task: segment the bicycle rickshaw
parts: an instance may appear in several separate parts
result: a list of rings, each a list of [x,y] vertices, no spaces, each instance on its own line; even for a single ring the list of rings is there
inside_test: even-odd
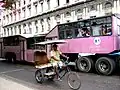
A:
[[[49,80],[54,80],[54,79],[56,76],[56,74],[53,67],[54,65],[54,63],[49,63],[49,59],[48,59],[47,55],[46,51],[47,52],[47,45],[57,44],[68,43],[62,40],[51,40],[53,41],[48,41],[37,43],[34,44],[39,45],[44,45],[46,48],[46,50],[44,51],[40,50],[42,51],[36,51],[35,54],[35,66],[37,70],[36,70],[35,74],[35,78],[37,82],[42,84],[45,79],[45,78]],[[70,88],[76,90],[80,88],[81,87],[81,83],[79,77],[77,73],[70,70],[69,65],[69,59],[65,60],[62,60],[63,64],[63,65],[62,67],[58,65],[58,70],[60,79],[61,79],[65,76],[67,76],[67,82]]]

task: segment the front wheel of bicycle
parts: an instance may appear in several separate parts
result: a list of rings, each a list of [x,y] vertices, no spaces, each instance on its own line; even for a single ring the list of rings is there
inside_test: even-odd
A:
[[[77,73],[73,72],[69,72],[68,74],[67,81],[70,88],[74,90],[78,90],[81,86],[81,83],[80,78]]]

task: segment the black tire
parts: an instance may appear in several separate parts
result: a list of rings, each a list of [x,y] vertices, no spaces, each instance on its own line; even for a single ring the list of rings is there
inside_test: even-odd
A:
[[[92,71],[94,67],[94,63],[91,58],[87,57],[81,57],[77,60],[76,64],[79,71],[87,73],[87,72],[91,72]]]
[[[15,53],[9,52],[7,52],[5,56],[5,58],[8,62],[12,63],[12,61],[15,65],[16,61],[16,57]]]
[[[5,58],[9,64],[10,62],[11,64],[12,60],[11,55],[8,53],[5,54]]]
[[[44,77],[42,73],[41,74],[41,70],[37,70],[35,73],[35,78],[37,82],[42,84],[44,80]]]
[[[95,66],[96,70],[99,74],[106,75],[111,75],[115,69],[116,65],[114,60],[107,57],[103,57],[99,58],[96,62]],[[105,71],[105,69],[106,69],[106,70]]]
[[[120,68],[120,61],[119,59],[118,64],[119,70]]]

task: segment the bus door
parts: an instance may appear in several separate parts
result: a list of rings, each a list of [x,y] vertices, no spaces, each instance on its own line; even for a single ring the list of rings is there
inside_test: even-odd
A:
[[[22,40],[20,42],[20,60],[25,60],[25,42],[26,41]]]

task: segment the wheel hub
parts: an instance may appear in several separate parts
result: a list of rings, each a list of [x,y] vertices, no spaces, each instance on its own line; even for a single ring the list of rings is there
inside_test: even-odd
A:
[[[104,62],[100,64],[100,69],[103,71],[107,71],[108,69],[108,64]]]
[[[83,68],[81,69],[86,69],[87,67],[87,63],[84,61],[80,63],[80,66]]]

